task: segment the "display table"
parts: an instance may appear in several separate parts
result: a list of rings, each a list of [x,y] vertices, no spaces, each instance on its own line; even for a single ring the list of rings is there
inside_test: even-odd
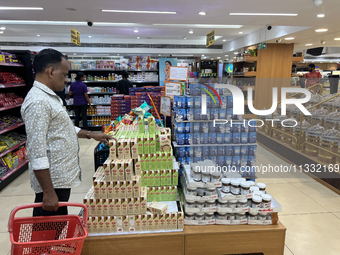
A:
[[[89,237],[85,240],[82,252],[82,255],[93,255],[97,254],[106,255],[112,254],[119,255],[129,255],[133,254],[144,255],[184,255],[204,255],[236,254],[245,253],[262,253],[265,255],[282,255],[284,251],[285,236],[286,228],[280,223],[277,225],[269,225],[265,226],[253,225],[238,225],[234,226],[228,225],[187,226],[185,226],[184,232],[150,234],[138,235],[103,236],[101,237]]]

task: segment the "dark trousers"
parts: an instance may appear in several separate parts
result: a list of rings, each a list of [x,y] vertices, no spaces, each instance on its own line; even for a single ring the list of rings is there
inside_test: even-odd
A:
[[[82,117],[83,125],[83,129],[87,130],[88,129],[87,120],[87,104],[83,105],[74,105],[75,115],[75,126],[79,127],[80,115],[81,113]]]
[[[67,215],[68,213],[67,207],[59,207],[57,211],[48,211],[44,210],[40,207],[38,208],[34,208],[33,212],[33,216],[44,216],[63,215]],[[61,202],[68,202],[68,201],[70,197],[71,189],[55,189],[55,191],[58,197],[60,203]],[[35,202],[35,203],[39,203],[43,202],[43,193],[36,193]]]

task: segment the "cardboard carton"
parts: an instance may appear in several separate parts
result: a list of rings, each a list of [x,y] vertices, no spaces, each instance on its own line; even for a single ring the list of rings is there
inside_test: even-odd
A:
[[[127,215],[128,205],[128,199],[124,198],[126,199],[121,199],[121,201],[122,207],[121,205],[122,210],[121,215]]]
[[[113,181],[109,181],[111,182],[106,182],[107,188],[107,197],[108,199],[112,199],[115,198],[114,190],[113,185]]]
[[[159,229],[160,230],[166,230],[166,217],[164,213],[163,215],[159,215],[159,226],[160,224]]]
[[[102,205],[103,207],[102,200],[103,199],[96,199],[96,215],[99,216],[103,216],[103,210]]]
[[[129,160],[125,160],[124,164],[125,178],[127,180],[132,180],[133,172],[133,163],[132,159],[127,159]]]
[[[116,141],[114,139],[110,139],[109,141],[109,145],[110,149],[109,148],[110,155],[109,153],[110,157],[111,160],[115,160],[116,158]]]
[[[88,219],[87,223],[86,228],[89,234],[92,233],[92,222],[93,220],[91,216],[88,218]]]
[[[166,170],[166,186],[171,186],[172,185],[172,181],[171,170]]]
[[[155,190],[154,201],[159,202],[157,201],[161,201],[161,187],[155,187]]]
[[[126,197],[129,198],[133,198],[133,182],[131,181],[126,181]]]
[[[118,161],[116,160],[114,161],[112,161],[111,164],[111,175],[112,181],[119,181],[118,172]]]
[[[118,216],[116,217],[117,221],[117,232],[123,232],[123,216]]]
[[[122,208],[122,200],[120,199],[114,199],[115,210],[115,214],[113,215],[120,215],[124,214],[121,212],[123,211]]]
[[[128,216],[129,222],[129,232],[136,232],[136,226],[135,219],[135,215],[130,215]]]
[[[125,181],[121,181],[120,184],[120,198],[126,198],[126,183]]]
[[[149,147],[150,143],[150,139],[148,134],[146,134],[148,133],[144,134],[144,137],[143,141],[144,145],[143,146],[143,153],[146,154],[150,154],[150,149]]]
[[[91,229],[92,233],[98,233],[99,229],[98,222],[98,217],[92,217],[92,225]]]
[[[166,186],[167,184],[166,174],[166,170],[160,170],[160,174],[161,178],[160,177],[161,181],[161,186]]]
[[[140,163],[140,158],[138,157],[139,158],[135,160],[135,175],[140,175],[138,176],[142,175],[141,172],[142,174],[141,161]]]
[[[107,216],[111,215],[109,213],[109,199],[103,199],[102,202],[102,206],[103,216]]]
[[[115,216],[111,216],[109,217],[111,226],[110,230],[112,233],[116,233],[117,231],[117,217]]]
[[[113,186],[114,198],[119,198],[121,197],[120,192],[120,182],[118,181],[113,181]]]
[[[124,139],[119,139],[117,144],[118,158],[119,159],[121,160],[124,159],[125,154],[124,153],[124,148],[125,150],[124,143]]]
[[[154,174],[154,186],[158,187],[161,186],[161,177],[160,170],[153,170]]]
[[[149,183],[149,171],[142,171],[141,182],[142,182],[141,184],[143,187],[147,187]]]
[[[147,230],[149,231],[153,231],[154,229],[154,224],[153,215],[151,214],[147,214],[147,223],[148,221],[147,226]]]
[[[160,145],[160,151],[163,152],[167,152],[171,150],[171,139],[169,135],[166,135],[162,134],[164,135],[159,135]]]
[[[138,149],[138,154],[141,155],[139,154],[144,154],[144,132],[139,134],[137,139]]]
[[[156,214],[153,214],[154,228],[153,230],[156,231],[160,230],[160,216]]]
[[[131,150],[131,155],[132,159],[137,159],[138,157],[138,147],[137,138],[132,138],[130,142]]]
[[[154,180],[155,174],[153,170],[149,170],[151,171],[148,171],[148,182],[147,186],[150,187],[156,186],[154,184]]]
[[[177,229],[184,229],[184,215],[183,211],[181,211],[177,213],[177,218],[178,220],[177,225]]]
[[[131,159],[131,149],[130,144],[131,140],[129,139],[124,139],[124,158],[127,159]]]
[[[110,217],[104,217],[104,233],[109,233],[113,232],[111,230],[111,224]]]
[[[172,184],[173,186],[177,186],[178,184],[178,171],[177,169],[173,169],[172,172]]]
[[[112,216],[117,215],[116,210],[115,204],[115,200],[113,199],[108,199],[109,209],[109,214],[107,215]]]
[[[177,186],[172,186],[171,191],[172,189],[171,193],[172,192],[171,200],[169,201],[176,201],[177,199]]]
[[[135,218],[135,231],[138,232],[142,231],[142,220],[141,215],[136,215],[134,216]]]
[[[148,208],[152,213],[161,215],[165,214],[168,209],[168,205],[164,203],[158,202],[152,201],[154,202],[151,202],[148,206]]]
[[[141,191],[141,184],[139,176],[134,176],[134,180],[132,181],[133,191],[133,197],[138,198],[136,197],[140,197]]]
[[[171,213],[166,213],[165,216],[166,226],[166,230],[171,230],[172,224]]]
[[[112,180],[111,173],[111,161],[112,160],[108,159],[104,162],[103,166],[104,170],[104,175],[105,181],[109,182],[110,181]]]
[[[96,216],[97,215],[96,200],[97,199],[90,199],[90,211],[89,215],[90,213],[92,217]]]
[[[147,214],[143,214],[145,215],[141,215],[141,231],[148,231],[148,221]]]
[[[124,161],[122,160],[120,160],[117,165],[118,176],[118,180],[120,181],[124,181],[125,180],[125,176]]]
[[[146,187],[143,187],[141,192],[140,203],[140,212],[141,214],[145,214],[147,210],[147,194]]]
[[[171,229],[177,229],[177,223],[178,221],[177,214],[178,213],[175,212],[171,213]]]
[[[104,216],[102,216],[98,218],[98,233],[104,233],[105,231],[105,220]]]
[[[95,181],[93,182],[94,190],[94,195],[95,199],[100,199],[101,197],[100,181]]]
[[[140,214],[140,198],[135,198],[133,199],[134,201],[134,210],[133,214],[136,215]]]
[[[100,198],[102,199],[106,199],[108,198],[107,191],[107,186],[106,182],[102,181],[101,183],[100,181]]]

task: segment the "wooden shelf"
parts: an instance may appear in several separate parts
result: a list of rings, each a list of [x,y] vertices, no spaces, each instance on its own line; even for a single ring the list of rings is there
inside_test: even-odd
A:
[[[304,60],[304,58],[302,57],[293,57],[293,62],[303,62]]]
[[[238,63],[251,62],[255,62],[259,59],[256,57],[246,57],[245,60],[235,61],[232,63]]]

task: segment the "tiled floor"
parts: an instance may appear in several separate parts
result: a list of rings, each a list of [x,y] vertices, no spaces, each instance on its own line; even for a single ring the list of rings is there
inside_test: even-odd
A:
[[[279,215],[281,221],[287,228],[285,255],[317,255],[324,254],[331,255],[339,254],[339,247],[337,238],[340,234],[340,196],[330,190],[304,174],[298,173],[293,174],[275,173],[268,173],[255,180],[267,183],[267,191],[282,205],[283,209]],[[0,203],[2,206],[2,212],[0,215],[0,254],[8,254],[10,250],[10,245],[9,236],[7,232],[7,224],[10,212],[15,206],[20,204],[31,203],[34,198],[34,192],[30,189],[28,172],[27,171],[0,193]],[[83,172],[83,183],[72,190],[71,201],[80,202],[91,185],[91,178],[94,172],[93,151],[98,142],[92,140],[80,139],[80,162]],[[257,157],[257,164],[270,165],[288,165],[286,162],[269,152],[259,146]],[[26,210],[17,215],[19,216],[31,215],[31,210]],[[76,213],[80,210],[76,208],[71,208],[69,213]]]

